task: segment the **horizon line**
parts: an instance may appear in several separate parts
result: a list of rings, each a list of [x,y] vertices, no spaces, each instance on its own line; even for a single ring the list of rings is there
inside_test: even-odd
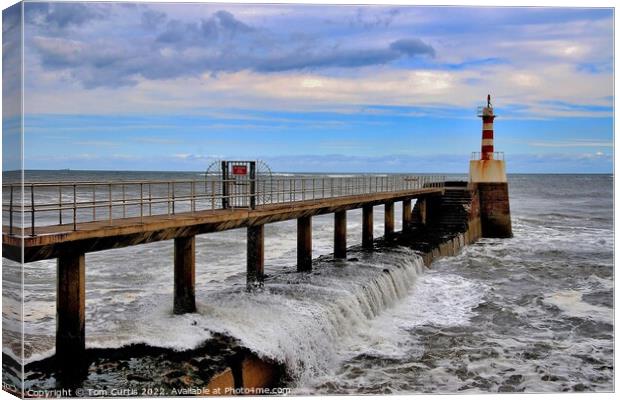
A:
[[[3,170],[2,173],[37,172],[41,171],[50,172],[118,172],[141,173],[147,172],[168,173],[204,173],[204,170],[135,170],[91,169],[78,169],[61,168],[57,169],[31,169]],[[363,172],[343,171],[331,171],[327,172],[311,171],[271,171],[275,174],[281,173],[294,174],[405,174],[452,175],[456,174],[463,175],[468,175],[468,171],[460,172],[418,172],[414,171],[404,172],[373,172],[367,171]],[[615,175],[613,171],[609,172],[507,172],[507,175]]]

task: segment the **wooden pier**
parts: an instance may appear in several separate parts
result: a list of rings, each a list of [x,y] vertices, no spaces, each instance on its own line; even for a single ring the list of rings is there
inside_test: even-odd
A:
[[[86,253],[174,239],[174,278],[172,294],[173,312],[177,314],[196,312],[195,295],[195,235],[240,228],[247,228],[247,284],[249,289],[264,284],[264,224],[297,219],[297,271],[312,271],[312,216],[334,213],[334,258],[346,258],[347,211],[362,208],[362,246],[368,249],[373,248],[373,206],[385,206],[385,236],[394,234],[394,202],[403,202],[402,227],[406,230],[411,222],[412,200],[444,194],[444,177],[414,176],[396,177],[324,178],[293,178],[254,182],[250,192],[234,191],[226,181],[120,182],[80,182],[8,184],[3,186],[3,252],[5,258],[24,263],[57,258],[57,322],[56,355],[60,368],[70,368],[71,362],[85,352],[85,281],[87,274]]]

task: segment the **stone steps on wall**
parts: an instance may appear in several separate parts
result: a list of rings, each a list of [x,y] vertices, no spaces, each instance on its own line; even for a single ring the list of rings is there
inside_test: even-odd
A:
[[[471,203],[473,199],[473,195],[466,182],[452,182],[452,184],[446,186],[442,197],[433,199],[435,208],[438,218],[434,221],[428,221],[428,224],[435,227],[438,231],[449,233],[462,232],[466,231],[469,224]],[[418,219],[420,214],[420,205],[416,203],[413,212],[413,224],[422,224]]]

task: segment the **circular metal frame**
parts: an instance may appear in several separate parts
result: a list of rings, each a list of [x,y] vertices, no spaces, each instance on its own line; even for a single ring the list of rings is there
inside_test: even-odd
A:
[[[272,201],[273,183],[273,174],[271,169],[268,164],[261,160],[255,160],[256,174],[256,178],[257,204],[267,204]],[[217,192],[222,193],[222,170],[221,165],[223,160],[219,159],[212,162],[207,168],[205,174],[205,188],[209,187],[208,181],[213,181],[217,183],[211,185]]]

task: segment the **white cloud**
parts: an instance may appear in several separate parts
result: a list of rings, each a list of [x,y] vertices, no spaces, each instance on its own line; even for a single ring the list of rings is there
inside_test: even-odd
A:
[[[613,142],[609,141],[602,141],[586,139],[572,139],[574,140],[552,141],[535,141],[526,143],[530,146],[537,147],[551,147],[564,148],[575,147],[579,148],[584,147],[606,147],[613,148]]]
[[[225,108],[248,109],[267,109],[285,111],[327,111],[356,112],[362,107],[372,105],[410,107],[462,107],[473,108],[482,102],[487,92],[492,93],[497,108],[519,105],[523,111],[511,116],[531,118],[575,116],[610,116],[612,112],[598,109],[589,110],[580,106],[611,107],[613,74],[593,74],[578,71],[569,64],[559,64],[529,70],[517,69],[507,65],[488,66],[476,71],[396,70],[380,67],[360,69],[354,77],[337,77],[315,73],[264,74],[246,71],[198,77],[161,80],[140,80],[135,87],[84,89],[65,85],[62,101],[58,101],[58,91],[52,86],[26,94],[26,113],[101,114],[128,113],[197,113]]]
[[[613,74],[606,66],[611,65],[613,54],[611,46],[613,25],[610,18],[566,17],[555,20],[550,12],[541,20],[542,10],[487,8],[399,8],[397,12],[387,7],[332,7],[327,14],[324,7],[275,5],[270,6],[228,5],[227,9],[243,24],[250,24],[257,33],[249,47],[259,44],[257,54],[274,47],[261,42],[264,32],[283,33],[286,40],[274,42],[279,45],[325,49],[340,48],[357,50],[362,45],[380,49],[400,38],[411,36],[412,28],[436,50],[436,58],[428,67],[379,64],[370,67],[301,69],[296,72],[264,73],[247,71],[212,73],[203,60],[217,58],[217,49],[193,43],[153,49],[171,64],[162,65],[162,70],[171,71],[190,63],[192,74],[148,75],[126,60],[140,64],[141,56],[150,54],[144,41],[161,32],[136,32],[136,23],[143,8],[116,14],[108,21],[97,19],[97,24],[84,24],[66,37],[44,37],[43,32],[33,31],[32,48],[27,50],[26,113],[100,114],[159,113],[201,114],[226,109],[255,109],[289,111],[324,111],[357,112],[368,106],[415,107],[414,114],[435,113],[437,108],[473,108],[482,102],[487,92],[492,93],[499,111],[508,106],[521,112],[502,113],[502,118],[610,117]],[[81,65],[85,54],[94,65],[111,65],[106,71],[119,71],[118,60],[126,67],[124,82],[131,86],[82,88],[73,70],[61,67],[67,63]],[[186,27],[212,17],[223,6],[195,4],[174,5],[150,4],[147,8],[166,12],[168,22],[177,18]],[[80,78],[100,83],[120,77],[88,73]],[[47,64],[59,69],[44,68],[33,47],[45,51]],[[583,63],[602,70],[595,73],[579,70]],[[456,21],[471,18],[471,26],[465,29]],[[240,49],[227,46],[227,60]],[[132,41],[118,40],[129,29]],[[474,64],[483,59],[496,60],[486,64]],[[450,67],[469,62],[474,66]]]
[[[354,156],[335,153],[328,155],[297,154],[281,156],[256,156],[269,164],[273,171],[300,171],[331,172],[335,171],[352,172],[423,172],[446,173],[467,173],[467,154],[429,154],[425,155],[395,154],[376,156]],[[186,154],[182,157],[172,156],[143,157],[118,154],[109,156],[89,154],[36,157],[29,158],[29,163],[35,168],[58,168],[58,165],[69,165],[73,168],[83,167],[121,170],[139,165],[143,168],[148,167],[161,169],[163,164],[170,170],[185,170],[196,171],[203,170],[209,161],[226,158],[226,155]],[[537,173],[578,172],[610,173],[612,169],[612,157],[601,152],[591,153],[520,154],[511,154],[509,162],[509,173],[533,172]],[[439,172],[437,160],[442,160]]]

